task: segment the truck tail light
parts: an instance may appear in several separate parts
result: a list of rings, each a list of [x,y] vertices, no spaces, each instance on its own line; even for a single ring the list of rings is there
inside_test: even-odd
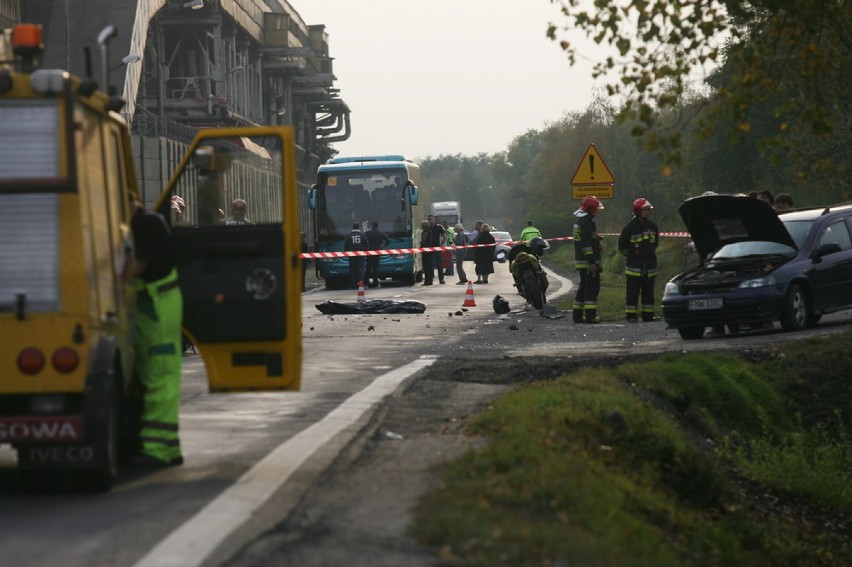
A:
[[[18,368],[25,374],[32,375],[36,374],[42,370],[45,364],[45,357],[41,351],[33,347],[29,347],[22,350],[19,354],[17,360]]]
[[[77,353],[73,348],[67,347],[62,347],[53,352],[52,363],[56,370],[61,373],[69,373],[74,371],[77,367],[79,363],[79,357]]]

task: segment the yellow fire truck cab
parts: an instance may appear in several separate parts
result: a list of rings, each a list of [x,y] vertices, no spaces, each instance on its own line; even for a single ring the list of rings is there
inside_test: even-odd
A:
[[[39,26],[21,25],[0,36],[0,341],[0,443],[17,449],[17,465],[24,479],[60,474],[75,477],[93,488],[107,489],[114,482],[121,455],[133,438],[133,322],[135,298],[129,268],[133,259],[129,195],[138,192],[127,127],[118,113],[122,103],[100,91],[90,77],[82,80],[62,70],[37,68],[42,41]],[[201,130],[154,207],[171,223],[184,302],[184,331],[204,359],[211,392],[299,389],[301,362],[301,273],[294,137],[291,127]],[[233,222],[226,212],[238,197],[249,204],[248,222]],[[178,216],[170,208],[174,195],[188,205]]]

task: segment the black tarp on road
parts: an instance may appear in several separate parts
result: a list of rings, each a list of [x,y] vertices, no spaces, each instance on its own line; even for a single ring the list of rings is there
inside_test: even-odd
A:
[[[324,314],[416,314],[425,312],[426,308],[426,304],[416,301],[374,300],[369,300],[361,302],[341,303],[328,300],[315,306],[318,310]]]

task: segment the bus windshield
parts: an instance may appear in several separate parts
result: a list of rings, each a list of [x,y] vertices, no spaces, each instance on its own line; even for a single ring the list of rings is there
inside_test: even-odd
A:
[[[331,171],[320,172],[319,185],[318,220],[319,238],[328,240],[345,238],[356,222],[362,230],[371,227],[373,222],[379,222],[379,228],[389,236],[399,236],[411,233],[411,213],[404,196],[404,187],[408,177],[404,169],[368,169]]]

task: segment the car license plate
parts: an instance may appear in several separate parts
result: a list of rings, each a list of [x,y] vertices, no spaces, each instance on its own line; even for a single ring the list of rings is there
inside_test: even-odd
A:
[[[704,310],[721,309],[723,306],[723,298],[712,298],[710,299],[698,299],[690,300],[688,306],[688,310]]]

